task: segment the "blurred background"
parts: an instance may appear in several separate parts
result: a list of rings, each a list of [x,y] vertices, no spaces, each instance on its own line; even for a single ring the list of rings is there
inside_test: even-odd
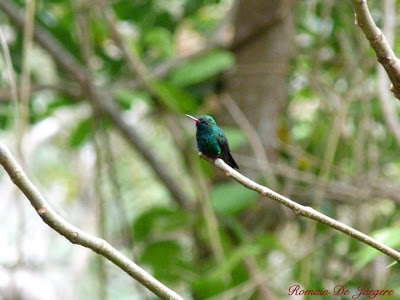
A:
[[[296,215],[291,211],[237,184],[197,155],[194,123],[184,116],[211,114],[227,134],[233,155],[243,174],[302,204],[310,206],[395,248],[400,247],[400,156],[400,103],[389,91],[390,84],[361,30],[355,24],[353,10],[349,1],[241,0],[136,0],[132,1],[74,0],[0,0],[0,136],[49,202],[62,216],[81,229],[104,238],[162,282],[187,299],[287,299],[289,287],[297,283],[304,289],[332,289],[339,283],[354,292],[362,284],[374,289],[396,289],[400,280],[398,266],[387,267],[392,260],[360,242],[327,227]],[[0,299],[155,299],[153,295],[116,267],[83,247],[73,245],[45,225],[23,195],[12,184],[6,172],[0,173]],[[371,13],[395,51],[400,52],[400,42],[394,38],[400,27],[395,0],[369,1]]]

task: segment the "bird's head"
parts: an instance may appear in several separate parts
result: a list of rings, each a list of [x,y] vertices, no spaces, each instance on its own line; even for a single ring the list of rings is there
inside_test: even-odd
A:
[[[207,126],[212,126],[216,125],[216,123],[214,119],[210,116],[207,115],[201,116],[198,118],[196,118],[190,115],[185,115],[190,118],[194,121],[196,122],[196,126],[204,126],[209,127]]]

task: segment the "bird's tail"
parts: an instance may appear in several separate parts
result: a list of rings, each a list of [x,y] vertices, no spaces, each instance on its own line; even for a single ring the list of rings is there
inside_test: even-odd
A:
[[[239,167],[233,158],[230,152],[228,151],[227,150],[225,154],[224,152],[224,155],[223,160],[230,166],[235,169],[239,169]]]

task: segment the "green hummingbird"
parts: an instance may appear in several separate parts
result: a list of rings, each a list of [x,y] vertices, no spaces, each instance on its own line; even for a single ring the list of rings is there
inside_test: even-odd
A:
[[[221,128],[218,127],[215,121],[211,116],[205,115],[198,118],[186,114],[186,116],[190,118],[196,122],[196,129],[197,127],[196,135],[197,147],[200,152],[206,155],[211,158],[215,159],[218,157],[222,159],[226,163],[233,168],[238,169],[239,168],[232,156],[230,152],[229,144],[225,134],[224,133]]]

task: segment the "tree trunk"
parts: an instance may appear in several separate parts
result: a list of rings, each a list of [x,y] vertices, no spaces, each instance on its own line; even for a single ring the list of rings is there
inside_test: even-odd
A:
[[[276,153],[272,148],[272,140],[276,137],[279,127],[279,120],[285,109],[287,101],[287,87],[290,59],[293,52],[293,41],[294,35],[293,14],[296,1],[292,0],[239,0],[234,22],[235,30],[235,35],[232,47],[236,57],[236,68],[228,74],[225,83],[226,90],[236,102],[259,135],[271,160],[276,160]],[[221,117],[224,122],[228,118]]]
[[[225,89],[241,109],[243,113],[257,133],[263,145],[269,162],[278,160],[278,151],[272,147],[281,126],[281,116],[285,113],[288,97],[288,77],[290,69],[290,61],[294,46],[294,9],[296,4],[296,0],[239,0],[234,21],[235,33],[232,49],[236,58],[236,68],[228,74],[224,83]],[[257,209],[242,216],[242,220],[247,228],[268,228],[272,230],[286,218],[281,206],[273,203],[262,201]],[[248,170],[242,164],[241,170],[251,177],[255,178],[261,173]],[[225,113],[220,116],[222,123],[231,124],[231,117]],[[249,153],[254,156],[249,149],[242,149],[243,153]],[[273,183],[267,181],[268,185]]]

